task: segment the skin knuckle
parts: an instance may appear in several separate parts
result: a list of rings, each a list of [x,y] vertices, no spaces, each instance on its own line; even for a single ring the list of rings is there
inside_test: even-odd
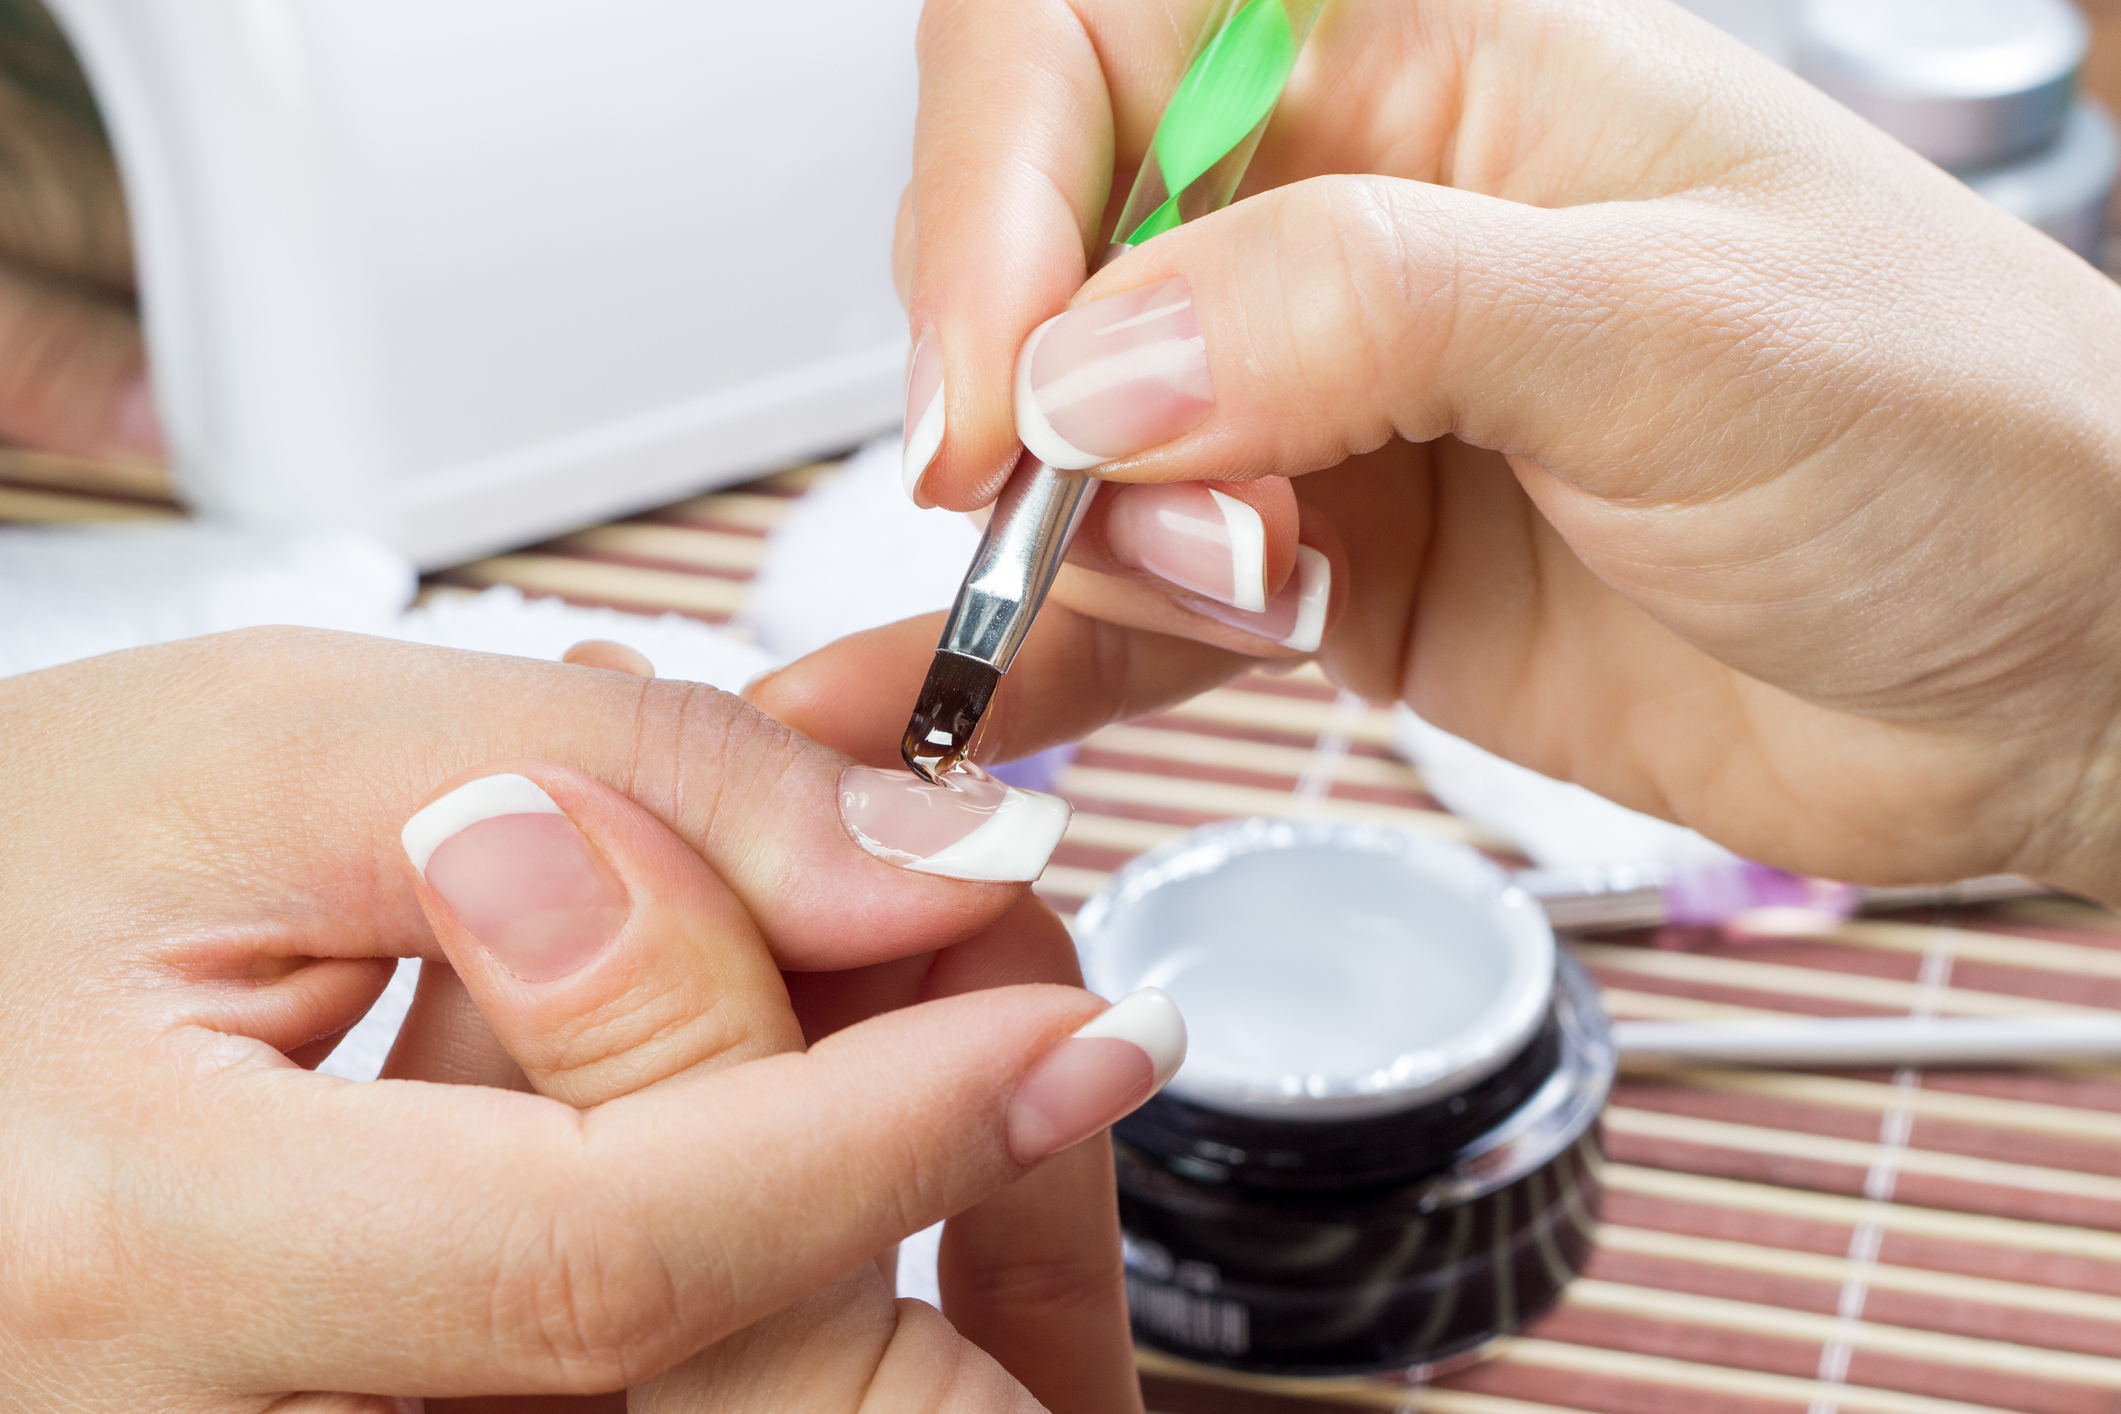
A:
[[[1350,387],[1390,387],[1407,363],[1410,330],[1417,312],[1410,219],[1395,183],[1375,177],[1339,176],[1313,180],[1305,200],[1287,205],[1276,243],[1301,255],[1284,266],[1280,317],[1289,332],[1288,373],[1315,421],[1341,427],[1343,456],[1372,450],[1393,435],[1390,419],[1350,420],[1347,405]]]
[[[682,1310],[676,1280],[654,1243],[622,1214],[605,1210],[592,1202],[565,1202],[519,1214],[508,1230],[491,1293],[491,1324],[497,1340],[566,1388],[586,1392],[613,1389],[656,1372],[685,1353],[681,1332]]]
[[[1031,1260],[1014,1260],[1004,1263],[971,1262],[957,1267],[957,1288],[977,1305],[1059,1312],[1103,1309],[1113,1303],[1119,1276],[1110,1256],[1095,1251]]]
[[[916,1409],[946,1414],[976,1410],[986,1414],[1030,1414],[1043,1409],[991,1356],[961,1337],[940,1313],[918,1301],[902,1299],[896,1303],[896,1324],[890,1339],[872,1371],[859,1406],[860,1414],[891,1414]]]
[[[646,754],[667,756],[668,779],[674,783],[670,819],[687,818],[702,822],[704,831],[729,847],[733,859],[772,854],[776,845],[754,826],[759,802],[780,799],[798,775],[808,754],[819,749],[791,730],[754,709],[734,695],[700,684],[688,684],[676,701],[659,705],[660,719],[653,727],[654,747]]]
[[[747,1039],[718,994],[702,1001],[694,990],[658,979],[633,987],[565,1025],[553,1039],[550,1076],[571,1104],[587,1105],[639,1091],[734,1050]]]

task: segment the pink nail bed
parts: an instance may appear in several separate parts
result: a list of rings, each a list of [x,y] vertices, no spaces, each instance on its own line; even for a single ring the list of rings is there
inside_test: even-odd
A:
[[[1026,882],[1038,878],[1065,830],[1072,809],[1056,796],[1016,789],[975,769],[949,772],[942,784],[931,785],[908,772],[856,766],[842,772],[839,789],[842,819],[851,836],[866,852],[910,870],[966,880]]]
[[[1124,486],[1107,492],[1110,502],[1106,523],[1107,545],[1121,563],[1137,568],[1184,588],[1246,612],[1261,613],[1267,609],[1264,523],[1258,512],[1246,502],[1200,483]]]
[[[1062,1042],[1030,1071],[1012,1099],[1007,1122],[1008,1143],[1019,1163],[1031,1164],[1073,1145],[1129,1114],[1169,1082],[1185,1058],[1187,1037],[1184,1021],[1171,997],[1155,987],[1147,987],[1130,994]]]
[[[1306,653],[1317,651],[1321,643],[1331,596],[1331,564],[1324,554],[1308,546],[1298,546],[1295,571],[1261,613],[1246,612],[1209,599],[1193,601],[1186,606],[1210,619]]]
[[[474,780],[430,804],[407,821],[401,840],[416,869],[467,930],[514,975],[531,982],[555,980],[583,967],[615,937],[630,911],[626,891],[557,804],[537,784],[520,775],[502,774]]]
[[[1175,278],[1078,307],[1041,324],[1026,341],[1017,358],[1015,400],[1018,437],[1033,455],[1058,470],[1081,470],[1167,442],[1198,425],[1213,409],[1214,397],[1205,347],[1187,281]]]

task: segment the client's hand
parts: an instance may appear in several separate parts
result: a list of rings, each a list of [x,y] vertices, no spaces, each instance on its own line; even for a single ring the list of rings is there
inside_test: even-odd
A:
[[[1881,882],[2014,870],[2121,898],[2121,605],[2112,570],[2121,527],[2121,291],[2087,265],[1727,37],[1660,0],[1356,0],[1327,8],[1234,207],[1146,242],[1078,289],[1185,58],[1207,0],[933,0],[922,25],[922,117],[898,254],[915,337],[914,426],[940,376],[943,397],[908,457],[925,499],[961,510],[987,501],[1023,439],[1128,484],[1221,480],[1222,500],[1198,486],[1128,485],[1102,494],[1056,597],[1105,621],[1261,656],[1303,650],[1302,600],[1333,600],[1319,658],[1333,678],[1373,699],[1403,698],[1434,722],[1525,764],[1690,825],[1747,854],[1804,871]],[[1231,671],[1229,655],[1168,663],[1168,640],[1105,637],[1094,669],[1139,704]],[[1116,698],[1086,691],[1013,746],[1092,723]]]
[[[122,187],[92,95],[60,31],[38,0],[0,0],[0,441],[115,462],[160,461],[162,436],[148,391],[140,328],[133,306],[133,262]]]
[[[1126,1409],[1133,1400],[1107,1150],[1080,1141],[1146,1097],[1168,1052],[1069,1037],[1102,1007],[1072,987],[994,985],[1071,973],[1066,934],[1021,888],[1058,832],[1036,801],[1016,800],[1003,849],[968,828],[996,819],[868,775],[712,690],[607,672],[277,630],[144,650],[0,682],[0,773],[10,797],[0,841],[0,1229],[0,1402],[15,1410],[391,1411],[391,1397],[595,1392],[633,1386],[636,1408],[1035,1409],[1083,1410]],[[388,1079],[357,1085],[309,1073],[409,954],[430,960]],[[984,1353],[918,1303],[896,1303],[876,1259],[912,1230],[962,1212],[945,1254],[945,1296],[963,1299]],[[800,976],[801,1028],[775,966],[861,969],[838,979]]]

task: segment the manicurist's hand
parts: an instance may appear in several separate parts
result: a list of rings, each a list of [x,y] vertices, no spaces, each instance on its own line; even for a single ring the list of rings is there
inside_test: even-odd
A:
[[[1082,283],[1186,55],[1206,0],[933,0],[922,25],[922,114],[898,257],[915,337],[909,470],[924,501],[964,510],[992,498],[1021,441],[1109,478],[1056,599],[1117,629],[1049,628],[1079,651],[1055,676],[1108,685],[1071,701],[1023,686],[1071,729],[1230,673],[1241,657],[1316,651],[1333,678],[1373,699],[1403,698],[1432,721],[1525,764],[1693,826],[1746,854],[1812,873],[1884,882],[2015,871],[2121,898],[2121,602],[2112,572],[2121,519],[2121,295],[2097,272],[1749,51],[1661,0],[1352,0],[1327,7],[1234,206],[1150,241]],[[1017,713],[1019,748],[1060,732]],[[1220,650],[1175,660],[1177,638]]]
[[[1022,888],[1058,835],[1059,807],[1025,797],[941,796],[807,742],[712,689],[642,679],[637,657],[590,650],[566,666],[274,630],[143,650],[0,682],[0,937],[0,1405],[20,1410],[394,1411],[393,1397],[578,1394],[629,1389],[633,1409],[1102,1410],[1137,1408],[1121,1295],[1108,1147],[1083,1141],[1152,1092],[1183,1044],[1167,1003],[1152,995],[1111,1008],[1070,985],[1074,965],[1065,932]],[[385,985],[393,957],[425,957],[421,991],[382,1081],[350,1084],[309,1071]],[[893,1300],[888,1251],[906,1234],[954,1213],[941,1276],[962,1333],[929,1307]]]

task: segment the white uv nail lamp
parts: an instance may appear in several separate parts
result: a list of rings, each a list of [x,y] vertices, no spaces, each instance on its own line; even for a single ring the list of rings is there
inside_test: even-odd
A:
[[[917,0],[838,0],[803,6],[627,0],[47,0],[77,49],[112,133],[132,215],[157,399],[182,487],[204,514],[254,525],[366,529],[432,567],[655,503],[791,458],[841,447],[896,422],[906,333],[888,278],[891,229],[910,163]]]

